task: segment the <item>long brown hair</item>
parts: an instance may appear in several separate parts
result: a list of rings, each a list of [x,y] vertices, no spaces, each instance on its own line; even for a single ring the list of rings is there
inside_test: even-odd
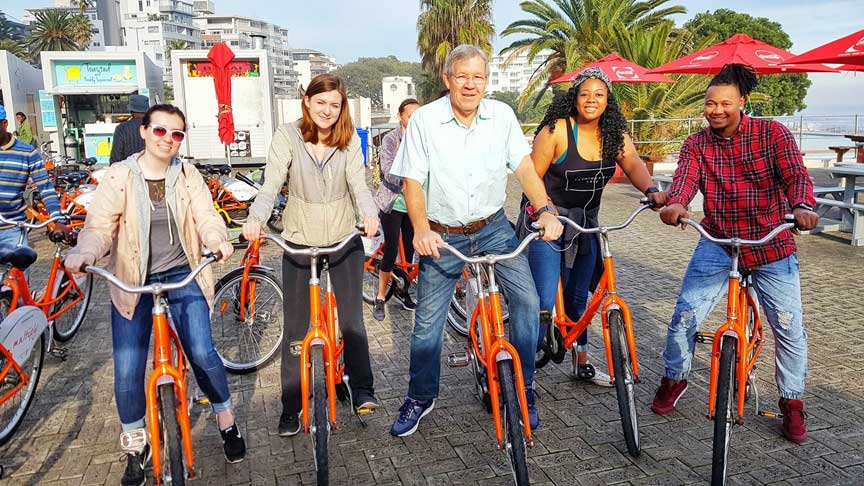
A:
[[[320,93],[337,90],[341,96],[342,102],[339,116],[331,131],[330,135],[323,141],[326,145],[343,150],[347,148],[354,134],[354,127],[350,116],[347,97],[343,81],[337,76],[330,74],[321,74],[312,79],[305,93],[307,100]],[[301,104],[303,117],[300,123],[301,132],[305,141],[314,144],[319,143],[317,126],[312,119],[305,101]]]

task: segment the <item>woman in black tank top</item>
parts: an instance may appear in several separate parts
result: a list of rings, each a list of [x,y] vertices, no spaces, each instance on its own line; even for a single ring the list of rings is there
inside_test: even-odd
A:
[[[666,194],[658,191],[653,185],[651,177],[641,160],[627,131],[627,124],[615,100],[608,77],[600,69],[590,68],[582,72],[568,92],[555,97],[537,131],[533,146],[532,157],[537,173],[544,181],[548,195],[562,216],[566,216],[584,227],[596,227],[603,188],[613,175],[617,164],[626,173],[635,188],[646,195],[660,207],[665,204]],[[557,241],[534,241],[529,250],[529,261],[541,304],[540,345],[544,340],[554,305],[559,277],[564,287],[565,312],[572,320],[576,321],[585,309],[589,291],[593,291],[603,272],[603,266],[598,241],[593,235],[578,235],[570,229]],[[609,376],[599,376],[587,359],[587,330],[577,339],[578,378],[609,386]],[[523,210],[519,223],[526,228],[531,217]]]

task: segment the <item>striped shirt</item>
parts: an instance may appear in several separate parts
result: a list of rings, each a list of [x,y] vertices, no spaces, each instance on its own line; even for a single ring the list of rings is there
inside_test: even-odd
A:
[[[25,210],[24,193],[30,178],[40,193],[47,210],[54,216],[60,214],[60,206],[54,186],[50,180],[42,159],[37,151],[33,146],[23,143],[13,135],[9,143],[0,147],[0,212],[6,220],[25,221]],[[0,225],[0,229],[9,229],[10,225]]]

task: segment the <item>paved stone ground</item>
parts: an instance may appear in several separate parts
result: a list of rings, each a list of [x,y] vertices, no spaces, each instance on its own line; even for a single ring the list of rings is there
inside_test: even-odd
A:
[[[543,422],[529,455],[533,485],[588,485],[599,484],[669,485],[705,483],[710,476],[712,423],[705,419],[707,399],[707,347],[698,348],[690,389],[671,416],[657,417],[648,408],[661,374],[665,332],[685,268],[697,239],[694,231],[683,232],[662,225],[654,214],[643,214],[629,230],[615,234],[611,242],[617,259],[621,293],[631,305],[637,330],[638,351],[643,383],[636,388],[643,453],[638,459],[626,454],[613,389],[575,383],[567,365],[545,367],[536,377],[540,392],[539,409]],[[811,438],[802,446],[781,439],[778,422],[757,416],[749,402],[745,425],[734,429],[730,484],[838,484],[864,484],[864,382],[860,377],[864,369],[864,253],[826,236],[799,237],[803,294],[810,339],[810,371],[806,400]],[[391,305],[385,322],[377,323],[365,309],[377,391],[384,407],[362,426],[340,405],[340,427],[332,435],[331,459],[333,484],[382,485],[511,484],[504,454],[495,450],[490,418],[474,395],[474,385],[468,369],[442,369],[441,396],[437,406],[411,438],[392,438],[387,432],[407,389],[408,344],[413,316]],[[119,425],[114,403],[108,300],[104,283],[99,282],[85,326],[69,346],[69,358],[65,363],[48,356],[35,402],[17,436],[0,451],[0,462],[7,467],[7,477],[0,482],[11,485],[81,485],[118,484],[125,465],[118,450]],[[193,484],[314,484],[314,469],[309,438],[302,435],[290,439],[277,436],[279,383],[277,362],[256,374],[229,377],[237,413],[249,447],[247,460],[234,466],[224,463],[212,413],[201,405],[193,410],[196,462],[199,478]],[[773,377],[773,339],[769,330],[758,370],[761,406],[774,410],[777,398]],[[629,187],[611,186],[605,197],[602,221],[619,221],[637,205],[637,194]],[[444,355],[463,349],[464,340],[449,332],[445,337]],[[596,325],[591,340],[595,365],[602,357]],[[44,280],[45,260],[36,265],[34,280]],[[715,311],[705,327],[718,325],[723,315]],[[36,244],[41,254],[50,254],[50,246],[44,240]]]

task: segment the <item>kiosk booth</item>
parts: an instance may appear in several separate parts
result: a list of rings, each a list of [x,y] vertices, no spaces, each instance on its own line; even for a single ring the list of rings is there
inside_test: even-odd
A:
[[[138,94],[149,96],[151,104],[162,99],[162,69],[150,60],[145,53],[137,51],[74,51],[70,52],[42,51],[41,56],[45,89],[39,93],[43,126],[54,141],[59,152],[77,159],[94,156],[101,163],[109,163],[114,130],[119,123],[129,119],[128,106],[129,95]]]

